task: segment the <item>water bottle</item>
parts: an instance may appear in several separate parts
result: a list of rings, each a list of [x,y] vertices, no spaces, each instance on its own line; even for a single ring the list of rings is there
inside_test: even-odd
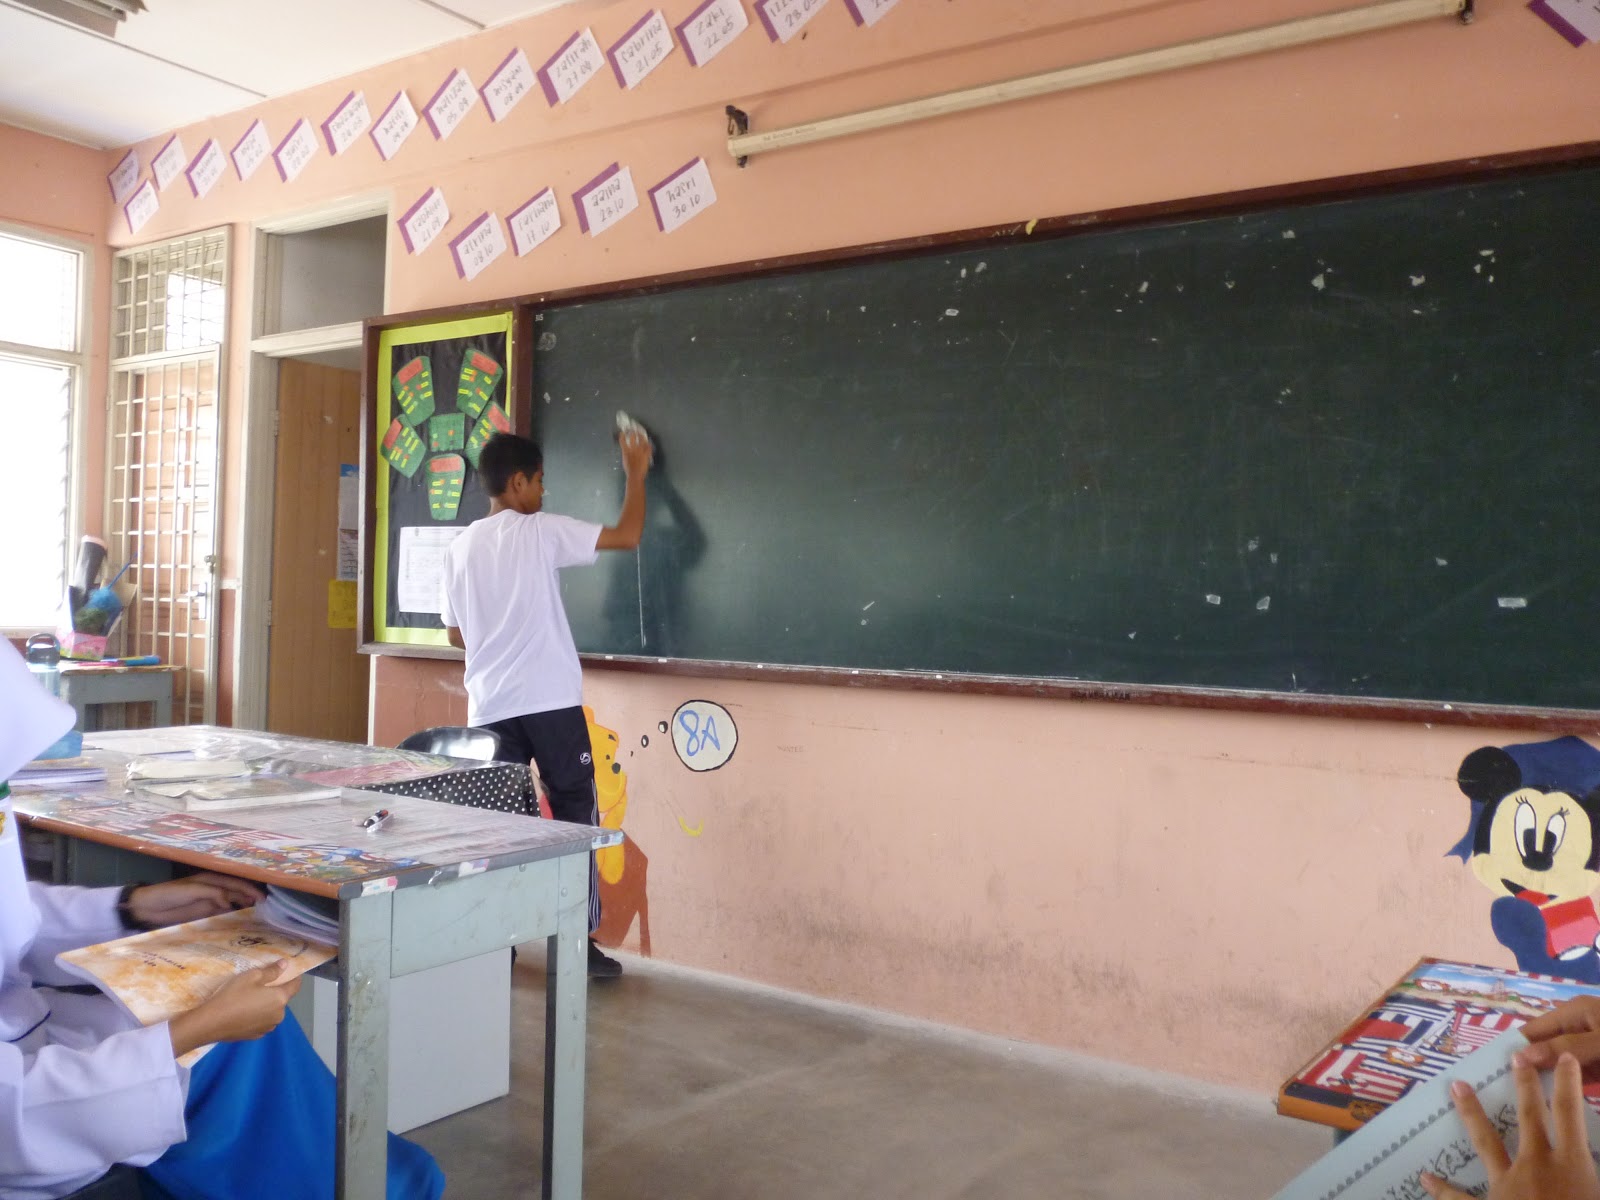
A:
[[[30,638],[25,645],[24,656],[28,666],[37,681],[45,691],[59,698],[61,693],[60,648],[57,638],[51,634],[38,634]]]

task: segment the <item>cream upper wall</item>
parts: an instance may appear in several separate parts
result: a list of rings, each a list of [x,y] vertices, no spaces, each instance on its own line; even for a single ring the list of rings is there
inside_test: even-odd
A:
[[[90,246],[90,322],[85,334],[91,358],[83,395],[85,419],[80,427],[85,453],[79,483],[84,532],[103,533],[105,412],[109,336],[106,325],[111,303],[111,254],[106,239],[113,206],[104,176],[103,153],[0,123],[0,223],[9,223],[80,242]]]
[[[1465,826],[1453,771],[1467,750],[1518,734],[1406,725],[595,673],[587,695],[630,753],[628,830],[649,861],[653,952],[678,961],[1267,1091],[1350,1015],[1353,1006],[1423,953],[1507,963],[1488,930],[1487,897],[1444,852]],[[230,175],[202,202],[177,183],[140,239],[304,210],[351,194],[387,193],[397,215],[428,185],[442,187],[456,217],[446,236],[415,258],[389,235],[390,309],[402,311],[943,231],[1600,138],[1600,49],[1573,50],[1516,0],[1483,0],[1471,28],[1449,21],[1065,95],[760,158],[740,172],[725,158],[722,105],[740,103],[760,128],[1339,7],[1310,0],[1121,3],[1051,0],[905,0],[874,30],[855,30],[838,0],[829,0],[803,40],[777,47],[755,26],[718,59],[696,71],[679,50],[633,94],[603,76],[560,111],[532,95],[499,127],[480,108],[443,144],[421,128],[389,165],[364,141],[338,161],[321,152],[295,184],[279,183],[270,165],[246,185]],[[228,149],[258,114],[277,140],[300,115],[318,123],[353,86],[377,113],[402,84],[420,106],[454,65],[482,76],[518,45],[537,63],[586,18],[605,45],[649,7],[641,1],[534,18],[352,79],[181,132],[189,154],[213,135]],[[698,154],[710,163],[721,200],[705,217],[663,236],[643,210],[597,239],[577,233],[569,194],[615,159],[629,165],[642,189]],[[556,187],[567,228],[525,259],[504,258],[469,285],[456,279],[444,241],[485,208],[505,215],[547,184]],[[378,737],[462,717],[459,664],[383,659],[375,667]],[[722,700],[740,721],[741,751],[712,777],[690,775],[663,751],[655,724],[695,694]],[[241,499],[236,482],[225,501],[224,571],[236,572]],[[238,433],[244,355],[233,355],[229,422]],[[235,282],[248,283],[248,252],[238,240]],[[248,328],[238,290],[233,336]],[[676,818],[706,826],[690,838]]]

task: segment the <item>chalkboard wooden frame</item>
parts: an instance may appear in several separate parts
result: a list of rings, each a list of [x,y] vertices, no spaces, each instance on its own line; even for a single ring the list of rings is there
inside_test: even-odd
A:
[[[1487,181],[1512,172],[1535,173],[1600,163],[1600,141],[1414,167],[948,233],[693,270],[674,274],[523,295],[509,301],[530,331],[534,311],[582,299],[615,298],[825,267],[845,261],[886,260],[945,250],[1012,243],[1187,217],[1215,216],[1404,191],[1421,185]],[[1586,710],[1381,699],[1178,686],[1152,686],[1004,676],[803,667],[606,655],[584,655],[585,667],[677,675],[843,686],[1087,700],[1246,711],[1523,728],[1552,732],[1600,733],[1600,714]],[[362,650],[422,657],[460,658],[460,651],[432,647],[365,645]],[[525,396],[531,379],[532,355],[519,356],[518,372],[528,371],[528,381],[514,381]],[[461,310],[445,309],[395,319],[399,322],[454,315]],[[522,346],[531,345],[531,334],[524,332]],[[364,453],[372,454],[371,435]]]

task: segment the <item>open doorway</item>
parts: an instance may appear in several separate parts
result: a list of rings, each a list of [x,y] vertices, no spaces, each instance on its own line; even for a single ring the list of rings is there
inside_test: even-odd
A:
[[[358,471],[362,380],[361,321],[384,312],[387,211],[372,214],[345,212],[257,231],[256,302],[246,439],[248,505],[239,599],[241,615],[234,724],[288,734],[358,742],[367,738],[371,670],[358,649],[355,606],[360,496]]]

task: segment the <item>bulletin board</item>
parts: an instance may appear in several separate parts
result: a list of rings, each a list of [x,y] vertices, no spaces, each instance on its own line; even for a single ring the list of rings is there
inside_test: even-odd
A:
[[[463,528],[488,514],[490,499],[477,470],[477,452],[496,431],[526,432],[527,413],[518,382],[514,312],[508,309],[368,328],[369,375],[363,450],[368,496],[363,605],[367,643],[440,648],[449,645],[437,611],[444,551]]]

